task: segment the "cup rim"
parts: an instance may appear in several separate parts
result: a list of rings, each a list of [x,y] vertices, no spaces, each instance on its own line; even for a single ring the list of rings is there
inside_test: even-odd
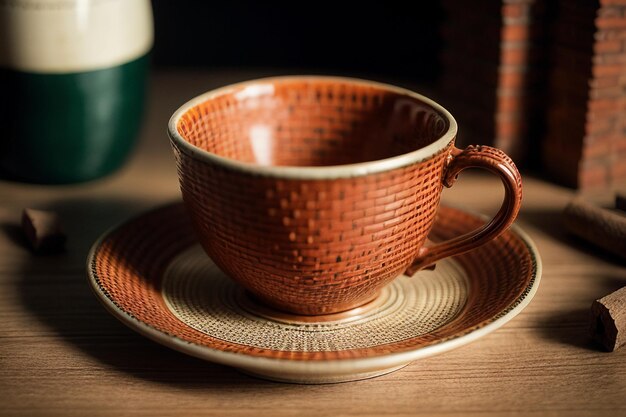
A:
[[[191,99],[178,108],[171,117],[168,123],[168,135],[170,139],[179,149],[198,160],[254,175],[292,179],[328,179],[358,177],[391,170],[427,160],[445,148],[455,139],[458,129],[457,122],[448,110],[433,100],[427,97],[408,89],[370,80],[348,77],[309,75],[297,75],[260,78],[232,84],[208,91]],[[448,121],[448,129],[436,140],[424,147],[396,156],[370,161],[339,165],[317,166],[271,166],[239,161],[231,158],[224,157],[197,147],[186,140],[178,133],[177,126],[179,120],[190,109],[202,103],[219,96],[233,92],[252,85],[273,84],[278,82],[301,81],[316,81],[314,80],[332,81],[373,86],[417,99],[434,109]]]

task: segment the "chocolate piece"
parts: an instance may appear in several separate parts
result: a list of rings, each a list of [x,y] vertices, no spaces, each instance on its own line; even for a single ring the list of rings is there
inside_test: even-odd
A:
[[[22,228],[34,252],[40,254],[53,253],[57,253],[63,250],[65,245],[66,237],[62,230],[59,217],[55,212],[30,209],[24,209],[22,215]]]
[[[620,191],[622,192],[617,192],[615,198],[615,207],[620,210],[626,211],[626,191]]]
[[[622,258],[626,259],[626,215],[619,212],[601,208],[596,206],[581,199],[575,199],[567,205],[563,213],[564,222],[567,229],[571,232],[600,247]]]
[[[591,330],[593,338],[609,351],[615,351],[626,344],[626,286],[604,297],[593,302],[591,309],[592,317]]]

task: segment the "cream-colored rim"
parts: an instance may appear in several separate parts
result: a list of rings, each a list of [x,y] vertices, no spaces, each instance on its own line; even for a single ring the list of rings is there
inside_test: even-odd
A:
[[[542,263],[536,246],[530,237],[518,226],[513,225],[510,230],[524,241],[533,260],[534,269],[531,282],[522,295],[487,324],[462,335],[435,344],[409,351],[365,358],[352,359],[350,358],[324,361],[304,361],[258,357],[239,353],[223,351],[185,341],[177,337],[158,330],[137,319],[115,305],[99,287],[91,266],[94,261],[96,252],[102,241],[118,227],[112,228],[98,239],[91,248],[87,260],[88,278],[93,291],[105,307],[119,320],[137,332],[159,343],[186,354],[210,361],[262,374],[279,371],[287,380],[291,376],[295,377],[305,375],[323,375],[327,378],[349,374],[358,374],[399,367],[415,360],[445,352],[470,343],[498,329],[515,317],[528,305],[537,292],[542,272]]]
[[[15,70],[34,73],[52,74],[93,71],[108,68],[130,62],[147,54],[152,47],[154,35],[152,9],[150,0],[86,0],[20,0],[0,1],[0,20],[3,24],[3,31],[0,37],[0,66]]]
[[[346,77],[308,76],[281,76],[248,81],[227,86],[210,91],[196,97],[181,106],[170,119],[168,125],[168,133],[171,140],[183,151],[199,160],[252,174],[265,176],[298,179],[328,179],[361,176],[391,170],[429,159],[450,144],[454,139],[457,133],[457,123],[451,114],[443,107],[431,99],[410,90],[382,83]],[[415,98],[434,109],[447,121],[448,129],[441,137],[429,145],[411,152],[394,157],[368,162],[331,166],[300,167],[292,166],[265,166],[243,162],[228,158],[206,151],[191,144],[178,133],[177,125],[182,115],[194,106],[220,96],[234,92],[253,85],[266,85],[284,82],[321,80],[373,86],[400,94]]]

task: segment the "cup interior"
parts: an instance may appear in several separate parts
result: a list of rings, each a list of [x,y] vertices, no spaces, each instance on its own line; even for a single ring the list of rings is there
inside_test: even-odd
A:
[[[401,155],[425,147],[443,136],[449,128],[450,121],[439,111],[416,95],[404,90],[380,84],[346,79],[317,77],[303,78],[294,77],[262,80],[220,90],[184,111],[176,123],[176,128],[181,137],[192,145],[216,155],[238,161],[268,166],[332,166],[368,162]]]

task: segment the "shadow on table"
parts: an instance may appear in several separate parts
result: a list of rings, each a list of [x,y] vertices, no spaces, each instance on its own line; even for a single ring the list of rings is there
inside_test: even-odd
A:
[[[148,208],[145,202],[82,199],[59,201],[49,206],[36,208],[55,210],[59,213],[68,236],[67,251],[63,254],[47,256],[32,256],[31,261],[22,264],[19,288],[23,304],[35,317],[54,331],[69,345],[77,349],[76,355],[86,355],[98,361],[104,366],[147,381],[184,388],[199,389],[241,389],[249,386],[254,388],[275,386],[277,384],[256,379],[242,374],[231,368],[207,362],[173,351],[136,334],[106,312],[92,292],[86,279],[85,262],[89,249],[95,240],[110,227]],[[2,229],[14,243],[24,247],[25,242],[17,225],[5,224]]]
[[[612,263],[618,265],[625,265],[624,260],[568,232],[563,225],[562,210],[531,210],[523,209],[520,213],[519,220],[532,226],[556,240],[561,244],[568,246],[582,253],[592,255],[608,263]]]
[[[593,301],[606,295],[626,285],[626,277],[610,276],[599,276],[592,278],[596,281],[597,291],[589,294],[588,306],[570,311],[558,312],[546,318],[541,329],[542,335],[547,339],[574,346],[598,351],[602,350],[592,339],[590,335],[590,308]],[[618,265],[624,265],[624,261],[613,255],[571,234],[564,228],[560,210],[524,210],[520,215],[520,220],[561,243],[583,254],[593,256],[606,263]]]
[[[598,285],[594,293],[590,293],[588,306],[568,311],[555,312],[544,320],[540,329],[543,337],[549,340],[581,348],[599,351],[606,351],[591,338],[591,324],[590,308],[593,301],[602,297],[626,285],[626,279],[616,277],[604,276],[593,277],[598,280]]]
[[[18,222],[12,223],[0,223],[0,229],[10,240],[14,244],[19,247],[28,248],[28,242],[20,225]]]

